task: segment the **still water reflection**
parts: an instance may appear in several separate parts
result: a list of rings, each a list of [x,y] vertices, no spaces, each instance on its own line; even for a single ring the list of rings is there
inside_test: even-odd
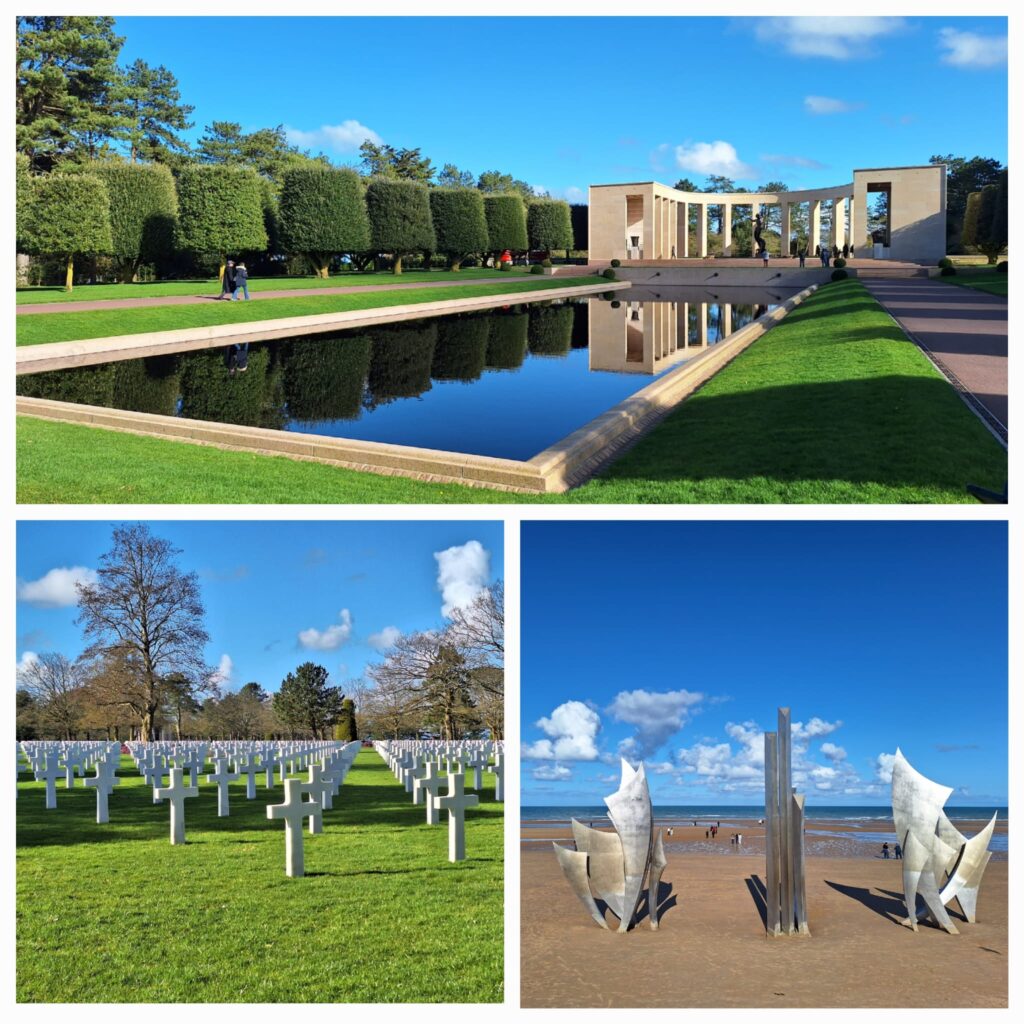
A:
[[[589,299],[577,302],[522,305],[483,312],[256,344],[244,349],[205,350],[18,377],[17,393],[140,412],[517,459],[530,458],[682,362],[691,359],[772,307],[775,296],[743,296],[751,301],[726,303],[724,293],[647,293],[630,290],[630,300]]]

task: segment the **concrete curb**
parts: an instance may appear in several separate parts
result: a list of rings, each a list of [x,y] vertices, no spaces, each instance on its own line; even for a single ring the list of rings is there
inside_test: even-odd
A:
[[[243,324],[228,324],[73,341],[47,343],[16,348],[16,375],[94,365],[102,363],[304,335],[438,316],[505,305],[537,302],[628,289],[629,282],[610,281],[602,284],[549,288],[399,305],[251,322]]]

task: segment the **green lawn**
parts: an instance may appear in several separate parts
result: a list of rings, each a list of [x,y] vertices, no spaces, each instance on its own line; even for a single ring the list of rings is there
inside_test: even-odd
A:
[[[16,317],[16,342],[18,346],[226,324],[250,323],[272,319],[440,301],[451,299],[533,291],[605,283],[601,277],[556,278],[536,276],[521,277],[489,284],[454,284],[437,287],[261,300],[257,303],[212,301],[208,304],[162,306],[63,313],[58,312]]]
[[[1007,288],[1008,276],[1006,272],[998,272],[992,267],[972,267],[958,268],[956,275],[939,278],[942,282],[989,293],[994,295],[1006,297],[1008,293]]]
[[[503,999],[503,805],[493,802],[493,775],[487,775],[480,806],[467,813],[467,861],[452,865],[447,859],[447,814],[432,828],[375,752],[362,750],[324,822],[324,834],[305,838],[306,878],[290,879],[284,875],[284,825],[266,819],[265,805],[284,799],[281,785],[247,802],[244,781],[231,786],[231,817],[216,818],[216,786],[201,783],[199,797],[186,801],[186,846],[169,845],[169,805],[157,805],[128,758],[122,758],[123,772],[131,772],[110,797],[110,824],[95,825],[95,794],[79,785],[69,792],[58,782],[57,810],[44,811],[44,783],[21,781],[17,806],[17,999],[22,1002],[497,1002]]]
[[[232,452],[22,417],[18,426],[18,500],[23,503],[417,503],[506,502],[641,503],[970,503],[965,485],[972,482],[1001,492],[1006,479],[1006,452],[856,279],[826,285],[716,376],[600,476],[567,495],[536,497],[450,485],[437,485],[254,454]]]
[[[118,284],[77,285],[70,294],[60,286],[27,286],[17,288],[16,304],[23,305],[57,302],[68,302],[191,295],[219,295],[221,288],[217,277],[205,279]],[[495,269],[476,267],[458,271],[409,271],[397,276],[389,272],[347,272],[325,279],[314,277],[282,277],[251,278],[249,282],[250,292],[364,285],[383,285],[417,283],[428,281],[458,281],[499,276]],[[510,273],[521,275],[528,273],[527,269],[516,267]]]

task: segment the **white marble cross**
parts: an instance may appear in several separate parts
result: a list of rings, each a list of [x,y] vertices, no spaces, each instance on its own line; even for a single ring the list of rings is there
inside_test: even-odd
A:
[[[143,764],[142,771],[146,783],[153,787],[153,803],[158,804],[162,802],[160,797],[157,795],[159,788],[162,786],[165,770],[162,757],[158,753],[154,753],[152,760],[148,763]]]
[[[426,824],[435,825],[439,823],[438,810],[435,801],[440,793],[445,780],[439,774],[439,763],[434,761],[428,761],[421,768],[422,776],[414,777],[414,803],[418,794],[425,793],[426,809]]]
[[[122,780],[116,776],[117,763],[112,759],[98,761],[95,766],[96,776],[84,778],[84,786],[96,788],[97,806],[96,823],[109,823],[108,804],[108,797],[112,793],[113,787],[120,784]]]
[[[53,809],[57,808],[56,796],[56,780],[65,773],[59,762],[59,757],[55,752],[47,755],[44,767],[37,771],[36,778],[40,780],[45,780],[46,785],[45,798],[45,809]]]
[[[256,792],[255,777],[262,769],[258,764],[254,754],[247,754],[244,761],[239,761],[236,765],[236,770],[242,775],[246,776],[246,798],[251,800],[256,798]]]
[[[308,780],[302,784],[303,793],[309,793],[312,802],[316,804],[318,809],[310,813],[309,834],[314,835],[323,833],[323,814],[325,794],[328,800],[331,784],[330,780],[324,777],[321,765],[317,764],[310,764],[308,768]]]
[[[495,800],[499,802],[503,802],[504,772],[505,768],[504,753],[498,750],[495,754],[495,764],[489,767],[487,770],[495,775]]]
[[[318,813],[322,808],[314,801],[306,801],[302,800],[305,783],[299,779],[287,779],[284,784],[285,798],[282,804],[267,806],[267,818],[273,820],[285,820],[286,860],[286,876],[291,877],[302,877],[304,873],[303,824],[305,817]]]
[[[216,783],[218,791],[218,817],[228,817],[230,813],[229,798],[229,783],[240,779],[240,772],[229,772],[227,758],[218,757],[214,759],[214,771],[203,776],[207,782]]]
[[[184,802],[186,798],[198,797],[199,791],[197,787],[186,786],[184,782],[184,770],[180,767],[175,767],[170,770],[170,787],[154,789],[154,795],[158,795],[162,801],[166,797],[170,802],[170,841],[172,845],[185,844],[185,833]]]
[[[487,767],[489,760],[489,753],[485,750],[478,750],[469,755],[466,761],[466,768],[473,768],[473,784],[472,788],[479,793],[482,789],[482,770]]]
[[[434,802],[439,810],[447,810],[449,815],[449,861],[455,862],[465,860],[465,810],[479,804],[479,797],[474,794],[466,794],[464,790],[465,776],[461,773],[450,773],[448,777],[448,790],[445,795],[435,797]]]

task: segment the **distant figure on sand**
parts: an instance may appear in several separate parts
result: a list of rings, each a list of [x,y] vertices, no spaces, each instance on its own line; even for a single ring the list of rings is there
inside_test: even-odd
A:
[[[705,833],[705,837],[706,839],[710,837],[710,829],[706,829]]]
[[[247,285],[247,270],[244,263],[240,262],[235,269],[235,277],[232,298],[236,302],[239,297],[238,292],[242,291],[247,302],[250,298]]]
[[[226,265],[222,280],[222,286],[221,299],[232,299],[235,288],[235,267],[234,262],[229,260]]]
[[[742,843],[742,834],[737,832],[736,839],[737,846],[740,846]]]
[[[882,855],[884,859],[889,859],[890,855],[889,843],[884,842],[882,846]]]
[[[899,859],[902,860],[902,847],[897,841],[894,845],[894,853],[895,859]]]

